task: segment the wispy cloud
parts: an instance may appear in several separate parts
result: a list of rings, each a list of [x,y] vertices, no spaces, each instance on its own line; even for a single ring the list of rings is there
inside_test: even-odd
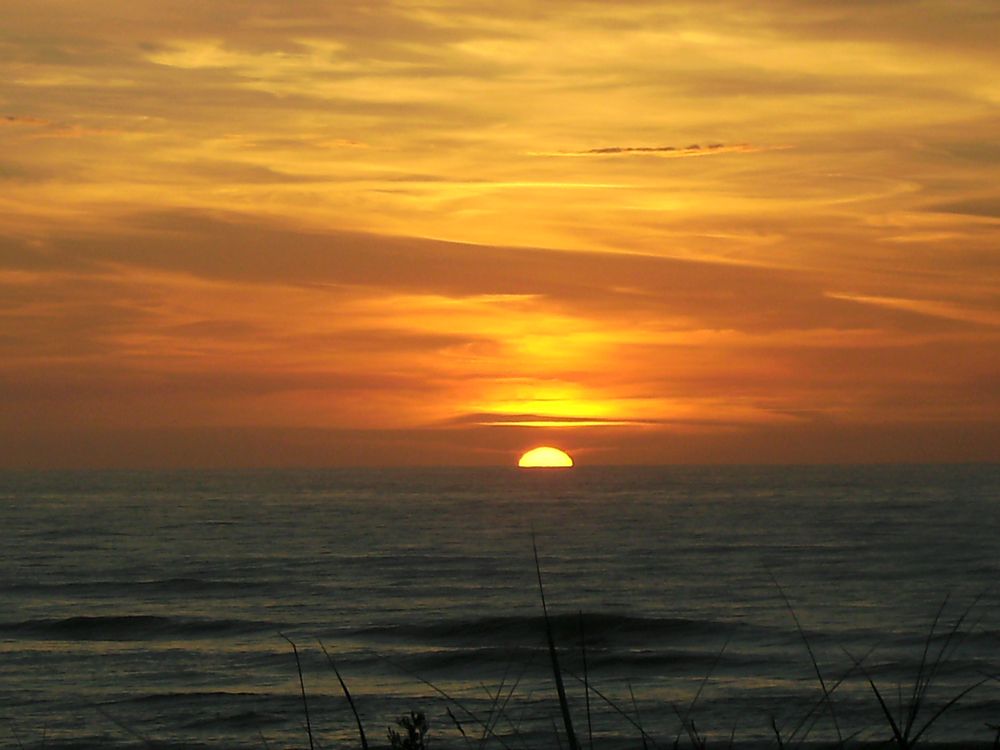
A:
[[[75,138],[93,135],[109,135],[112,131],[102,129],[86,128],[78,125],[57,123],[53,121],[38,117],[18,115],[2,115],[0,119],[0,127],[23,128],[25,133],[29,134],[33,138]]]
[[[586,417],[568,417],[539,414],[470,413],[444,421],[444,426],[496,426],[549,428],[554,427],[598,427],[635,426],[663,424],[663,420],[609,419]]]
[[[829,292],[825,295],[831,298],[909,312],[919,315],[996,327],[1000,327],[1000,314],[990,310],[975,309],[965,306],[939,300],[915,299]]]
[[[0,117],[0,126],[17,127],[43,127],[52,126],[53,123],[45,119],[27,116],[15,115],[5,115]]]
[[[729,153],[752,153],[783,148],[788,146],[757,146],[747,143],[728,144],[720,143],[711,143],[703,145],[697,143],[681,147],[677,146],[608,146],[576,151],[562,151],[545,153],[544,155],[551,156],[585,157],[594,156],[645,155],[670,158],[679,158],[705,156]]]

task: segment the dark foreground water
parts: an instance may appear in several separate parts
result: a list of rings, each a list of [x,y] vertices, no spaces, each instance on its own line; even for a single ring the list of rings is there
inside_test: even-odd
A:
[[[0,474],[0,747],[134,747],[279,748],[308,746],[295,662],[282,632],[299,645],[316,743],[327,748],[357,746],[356,727],[340,688],[318,645],[322,640],[352,692],[373,745],[386,745],[386,726],[411,708],[427,713],[432,748],[475,747],[489,724],[488,748],[556,748],[558,715],[530,540],[534,530],[577,734],[589,745],[580,633],[586,638],[594,741],[598,748],[641,747],[638,723],[660,747],[671,747],[688,709],[699,731],[725,746],[733,729],[738,742],[774,744],[774,731],[813,743],[837,737],[829,707],[814,710],[822,694],[804,643],[775,582],[787,593],[820,663],[842,735],[875,742],[891,734],[864,672],[871,676],[892,711],[906,710],[935,612],[949,598],[928,653],[931,663],[945,649],[913,731],[957,693],[1000,669],[997,575],[1000,564],[1000,466],[883,468],[584,468],[554,472],[493,469],[301,472]],[[1000,683],[990,679],[942,716],[929,735],[935,741],[990,742],[1000,718]],[[971,607],[951,639],[956,619]]]

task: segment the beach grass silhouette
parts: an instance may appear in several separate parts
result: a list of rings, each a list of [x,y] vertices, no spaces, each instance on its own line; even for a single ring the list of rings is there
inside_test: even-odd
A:
[[[951,599],[947,595],[931,619],[914,679],[906,689],[897,684],[898,701],[895,710],[889,707],[884,687],[880,688],[868,663],[877,646],[858,656],[842,648],[848,666],[834,679],[824,674],[809,635],[787,593],[772,573],[768,573],[806,654],[820,694],[813,704],[790,728],[783,729],[773,715],[768,723],[773,740],[740,742],[736,726],[707,731],[696,722],[697,706],[730,642],[728,637],[685,706],[669,702],[663,709],[674,716],[678,726],[672,734],[658,738],[645,726],[629,680],[630,705],[612,697],[593,682],[588,671],[584,614],[578,612],[579,644],[559,644],[546,596],[537,546],[533,538],[532,543],[542,618],[543,652],[547,655],[559,714],[551,719],[552,733],[546,747],[574,750],[602,750],[594,741],[592,700],[623,720],[635,733],[635,747],[645,750],[731,748],[862,748],[879,748],[957,750],[961,748],[1000,748],[1000,725],[986,725],[982,742],[929,742],[929,731],[966,697],[990,681],[1000,681],[999,675],[979,674],[958,691],[932,701],[933,687],[968,637],[982,622],[981,602],[984,594],[975,597],[946,629],[942,624]],[[517,720],[507,712],[521,678],[508,681],[508,669],[497,688],[489,691],[491,698],[486,715],[472,710],[467,703],[426,678],[396,664],[400,669],[432,689],[446,704],[446,714],[464,748],[481,750],[492,744],[505,750],[531,750]],[[393,750],[424,750],[436,740],[426,715],[416,707],[389,719],[385,746]],[[838,711],[836,693],[851,678],[864,680],[884,722],[879,726],[850,726],[851,716]],[[357,726],[358,748],[369,750],[369,741],[358,706],[326,645],[318,644],[335,674]],[[587,735],[586,748],[579,741],[566,687],[568,678],[583,689]],[[316,748],[297,645],[282,635],[291,645],[301,688],[303,717],[309,748]],[[567,669],[560,658],[579,648],[583,674]],[[808,742],[825,715],[834,738]],[[506,732],[497,731],[502,721],[508,728]]]

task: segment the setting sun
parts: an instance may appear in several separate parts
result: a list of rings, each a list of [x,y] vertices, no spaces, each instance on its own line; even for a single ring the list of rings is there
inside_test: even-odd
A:
[[[556,448],[546,446],[533,449],[523,454],[518,462],[518,466],[522,468],[566,468],[574,466],[573,459],[565,452]]]

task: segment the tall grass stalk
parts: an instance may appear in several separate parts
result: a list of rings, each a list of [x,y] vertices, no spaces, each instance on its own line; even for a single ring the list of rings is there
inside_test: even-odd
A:
[[[450,707],[446,705],[445,709],[448,716],[461,735],[467,748],[471,746],[471,741],[466,733],[462,724],[455,716]]]
[[[464,714],[480,727],[486,728],[491,726],[460,701],[438,686],[417,673],[379,653],[369,650],[368,652],[424,684],[460,710]],[[510,746],[491,728],[489,728],[489,735],[494,739],[506,750],[511,750]]]
[[[278,634],[291,645],[296,663],[298,674],[308,737],[309,741],[310,750],[315,750],[314,741],[311,725],[309,710],[301,663],[296,644],[282,632]]]
[[[778,750],[784,750],[784,744],[780,730],[777,724],[776,718],[772,714],[771,721],[771,727],[776,740]]]
[[[965,639],[959,636],[963,625],[985,594],[984,592],[974,598],[971,604],[965,609],[945,636],[942,644],[935,656],[931,657],[932,646],[939,624],[949,600],[947,595],[933,618],[924,646],[921,659],[907,705],[899,707],[895,717],[869,671],[862,665],[860,660],[854,660],[857,667],[862,670],[889,727],[894,741],[899,748],[906,750],[916,747],[927,731],[949,710],[968,694],[992,679],[986,676],[963,689],[946,702],[918,727],[918,719],[924,713],[928,693],[942,666],[950,660]]]
[[[584,619],[582,610],[579,610],[579,616],[580,636],[584,684],[585,702],[587,721],[589,750],[593,750],[593,732],[588,669],[586,645],[586,637],[584,625]]]
[[[508,656],[500,682],[495,693],[482,682],[481,686],[490,699],[489,711],[486,718],[487,727],[484,727],[479,743],[481,745],[485,742],[488,737],[488,731],[490,726],[495,726],[497,713],[501,697],[504,693],[504,689],[506,685],[513,659],[512,654]]]
[[[643,740],[647,742],[656,750],[659,746],[653,737],[645,732],[644,728],[631,717],[628,712],[591,683],[589,686],[589,690],[606,704],[614,711],[640,732]],[[583,685],[584,681],[582,677],[566,669],[565,672]]]
[[[110,721],[134,738],[139,740],[142,744],[151,749],[155,750],[157,746],[154,741],[131,726],[113,715],[98,705],[92,705],[96,712],[106,719]]]
[[[362,750],[368,750],[368,745],[362,722],[360,716],[350,692],[337,667],[335,662],[328,652],[322,641],[318,641],[321,649],[334,672],[345,696],[356,721],[360,739]]]
[[[488,729],[485,729],[479,744],[483,746],[488,738],[488,734],[492,733],[501,718],[506,719],[516,737],[520,735],[519,730],[506,713],[506,708],[523,678],[532,660],[531,658],[524,661],[519,672],[507,691],[507,692],[499,706],[491,706],[490,714],[487,720]],[[501,682],[497,695],[502,693],[507,674],[507,668],[505,668],[504,678]],[[508,668],[513,662],[513,656],[508,661]]]
[[[643,728],[642,719],[634,693],[631,682],[629,680],[627,684],[631,700],[636,717],[636,721],[640,729],[642,742],[644,750],[648,750],[648,744],[645,738],[646,737],[646,733]]]
[[[573,726],[558,659],[550,620],[548,615],[536,542],[533,534],[532,543],[536,570],[545,624],[545,628],[549,651],[561,712],[569,746],[569,750],[579,750]]]
[[[10,731],[16,742],[19,750],[24,750],[24,746],[22,742],[14,724],[13,720],[5,719],[9,726]]]
[[[799,635],[803,641],[822,691],[823,698],[830,714],[831,720],[834,726],[838,741],[838,747],[843,748],[844,740],[831,697],[831,691],[828,689],[807,635],[789,598],[771,571],[767,571],[786,606],[794,622]]]
[[[728,636],[716,656],[710,668],[701,681],[684,715],[680,714],[677,708],[671,704],[674,711],[680,719],[682,725],[675,738],[674,746],[678,748],[681,734],[686,731],[694,747],[704,749],[707,742],[698,733],[694,725],[692,717],[695,707],[708,681],[714,673],[731,641]]]
[[[787,738],[789,742],[799,738],[796,747],[801,747],[812,731],[819,719],[817,715],[821,708],[826,707],[827,695],[823,695],[811,707],[795,726]],[[857,665],[852,664],[829,688],[828,695],[832,696],[847,679],[857,671]],[[861,664],[874,652],[876,647],[872,646],[860,659]],[[843,745],[860,733],[860,729],[843,739]],[[853,661],[853,657],[848,654],[848,658]],[[800,738],[799,732],[804,732]]]

